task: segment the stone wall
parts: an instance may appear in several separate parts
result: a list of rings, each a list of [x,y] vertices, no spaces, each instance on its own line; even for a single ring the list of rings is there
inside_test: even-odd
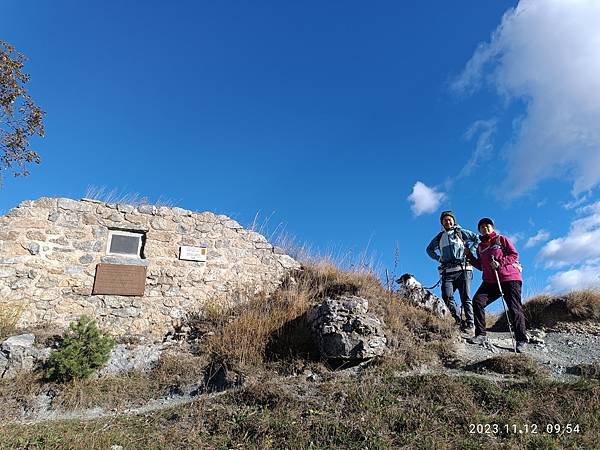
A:
[[[38,200],[23,202],[0,219],[0,307],[22,308],[19,325],[26,327],[49,324],[62,326],[84,314],[94,316],[101,326],[117,334],[149,334],[160,336],[187,312],[201,309],[206,301],[228,301],[260,291],[269,292],[276,288],[289,270],[300,267],[296,261],[271,244],[259,233],[245,229],[229,217],[208,212],[198,213],[182,209],[161,206],[113,204],[86,199],[79,201],[62,198],[42,198]],[[147,268],[144,296],[91,295],[98,263],[143,265]],[[108,234],[111,229],[145,232],[144,258],[117,257],[106,254]],[[207,246],[207,262],[179,260],[180,245],[189,246]]]

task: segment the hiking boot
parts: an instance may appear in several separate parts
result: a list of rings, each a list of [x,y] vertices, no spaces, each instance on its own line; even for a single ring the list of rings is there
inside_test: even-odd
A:
[[[524,353],[527,351],[528,343],[524,341],[518,341],[516,345],[516,352],[519,353]]]
[[[473,335],[475,334],[475,326],[473,325],[466,325],[464,329],[464,331],[466,334]]]
[[[487,336],[485,335],[478,335],[467,339],[467,342],[472,344],[483,345],[487,344],[489,342]]]

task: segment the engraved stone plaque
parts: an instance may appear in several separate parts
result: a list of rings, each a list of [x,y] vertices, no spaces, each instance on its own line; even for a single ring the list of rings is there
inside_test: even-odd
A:
[[[134,265],[110,264],[98,264],[96,267],[96,273],[92,295],[113,295],[136,296],[143,296],[145,288],[146,270],[146,266]]]
[[[180,246],[180,252],[179,259],[193,261],[206,262],[207,258],[207,246],[204,245],[199,247],[185,246]]]

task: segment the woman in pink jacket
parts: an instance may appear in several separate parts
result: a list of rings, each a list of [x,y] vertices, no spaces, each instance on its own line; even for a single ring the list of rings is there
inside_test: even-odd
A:
[[[496,270],[507,305],[509,317],[515,331],[516,345],[517,352],[522,352],[526,349],[527,343],[526,328],[521,299],[522,282],[521,269],[518,259],[518,253],[510,240],[504,236],[500,235],[495,231],[493,221],[488,218],[482,218],[478,224],[478,229],[481,234],[476,256],[469,254],[468,258],[473,267],[483,271],[483,282],[475,294],[473,302],[475,329],[475,336],[469,339],[468,342],[481,345],[487,343],[485,323],[485,307],[500,298],[501,294],[496,276]]]

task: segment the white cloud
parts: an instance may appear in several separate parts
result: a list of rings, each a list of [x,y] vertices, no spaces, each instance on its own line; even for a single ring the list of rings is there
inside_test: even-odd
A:
[[[562,204],[563,207],[567,210],[571,210],[576,208],[580,206],[585,203],[588,199],[589,195],[583,195],[582,197],[578,198],[575,199],[569,202]]]
[[[600,200],[592,204],[577,209],[578,218],[571,223],[569,232],[566,236],[551,240],[543,246],[538,255],[539,259],[543,262],[546,268],[561,268],[565,269],[550,277],[550,287],[555,290],[569,290],[589,287],[600,286]]]
[[[438,192],[435,188],[431,188],[418,180],[413,187],[412,193],[410,195],[407,199],[411,202],[411,209],[416,216],[428,213],[432,213],[437,210],[441,202],[446,199],[446,195],[442,192]]]
[[[512,243],[516,245],[519,241],[523,239],[523,233],[519,232],[512,234],[507,234],[505,235]],[[497,229],[496,231],[501,234],[503,234],[499,232],[501,231]]]
[[[552,177],[567,178],[572,184],[572,194],[577,196],[600,185],[600,86],[600,0],[521,0],[516,8],[507,11],[488,42],[480,44],[452,86],[455,91],[462,94],[471,94],[485,84],[491,85],[504,100],[522,100],[526,107],[525,115],[519,120],[507,154],[508,171],[502,192],[509,198],[518,196],[534,188],[540,181]]]
[[[600,266],[594,266],[592,265],[557,273],[550,278],[550,289],[558,291],[571,291],[586,288],[600,287]]]
[[[550,236],[549,232],[543,229],[540,229],[537,234],[533,236],[528,239],[525,245],[526,248],[530,248],[535,246],[536,245],[540,242],[546,241]]]
[[[572,230],[566,237],[550,240],[541,250],[539,255],[546,268],[557,268],[564,267],[570,264],[579,264],[585,260],[600,258],[600,247],[598,244],[600,241],[600,229],[579,232]]]
[[[473,140],[476,136],[476,148],[468,162],[462,169],[458,176],[460,178],[470,175],[475,168],[477,168],[480,163],[489,159],[493,151],[493,144],[492,140],[497,128],[497,122],[494,118],[489,120],[479,120],[474,122],[465,133],[464,137],[468,140]]]

